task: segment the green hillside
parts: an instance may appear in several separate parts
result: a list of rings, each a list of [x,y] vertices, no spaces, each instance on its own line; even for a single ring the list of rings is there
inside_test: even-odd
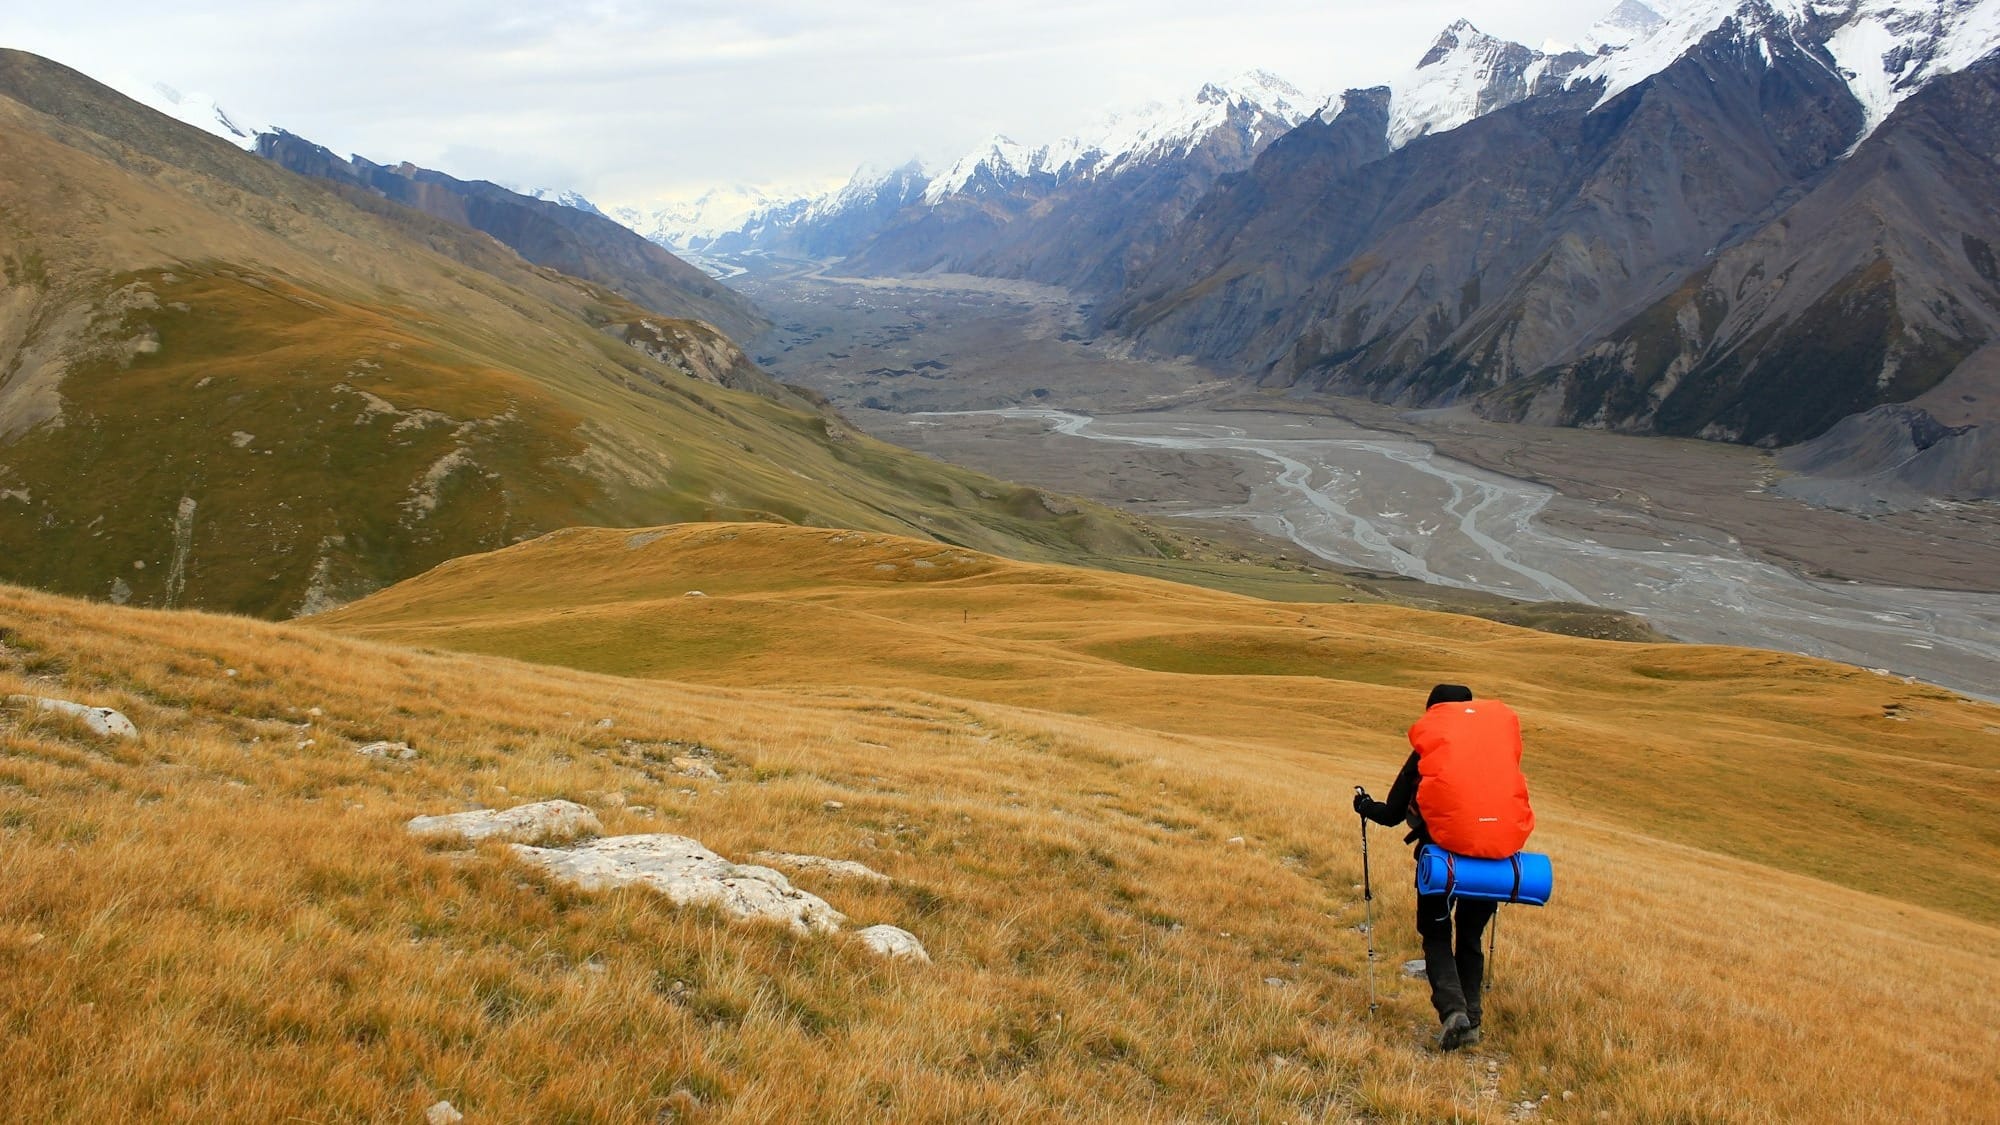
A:
[[[487,237],[391,204],[307,180],[150,111],[67,69],[23,52],[0,52],[0,577],[59,591],[152,605],[189,605],[274,616],[310,611],[422,571],[441,561],[580,523],[654,524],[694,519],[759,519],[901,531],[1031,558],[1157,554],[1156,542],[1130,518],[951,468],[866,438],[755,370],[732,343],[704,325],[659,317],[599,287],[529,264]]]

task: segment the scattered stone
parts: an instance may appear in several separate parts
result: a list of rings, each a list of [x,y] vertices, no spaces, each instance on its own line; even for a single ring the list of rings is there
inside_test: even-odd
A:
[[[707,780],[720,780],[720,774],[712,765],[695,758],[677,756],[672,759],[672,765],[681,775]]]
[[[366,756],[382,758],[399,758],[405,760],[416,757],[416,752],[406,743],[383,741],[376,741],[356,748],[356,753]]]
[[[837,800],[828,800],[823,803],[823,808],[828,811],[839,811],[845,808],[844,803]]]
[[[601,729],[608,729],[615,726],[615,720],[611,718],[607,717],[597,721],[595,725]]]
[[[629,806],[628,811],[633,814],[640,816],[651,817],[654,811],[651,807],[645,806]]]
[[[305,713],[312,718],[319,718],[324,716],[324,711],[318,707],[311,707]]]
[[[915,936],[900,928],[888,925],[877,925],[858,932],[856,936],[873,951],[886,957],[911,959],[924,963],[931,962],[927,952]]]
[[[239,676],[239,671],[234,668],[229,668],[225,670],[225,676],[229,678],[235,678]]]
[[[836,933],[846,918],[826,902],[792,886],[783,874],[766,867],[732,864],[693,839],[669,834],[605,837],[567,850],[514,844],[516,855],[561,880],[591,891],[638,884],[661,892],[677,905],[712,904],[737,918],[781,920],[800,932]]]
[[[1267,986],[1276,989],[1282,989],[1287,987],[1289,982],[1282,978],[1274,977],[1265,977],[1262,982]]]
[[[32,706],[44,711],[58,713],[76,718],[95,734],[102,736],[135,739],[139,737],[139,732],[135,725],[119,711],[106,707],[92,707],[65,700],[25,695],[11,695],[7,697],[9,703]]]
[[[1424,979],[1427,974],[1426,959],[1415,959],[1403,962],[1402,971],[1405,976],[1417,979]]]
[[[425,1119],[428,1125],[457,1125],[464,1121],[464,1115],[447,1100],[441,1100],[425,1109]]]
[[[1241,846],[1245,844],[1245,838],[1241,836],[1236,836],[1228,839],[1226,843],[1233,846]]]
[[[885,884],[891,882],[888,877],[858,862],[810,855],[761,851],[752,854],[750,858],[769,865],[797,870],[823,873],[835,878],[850,878]]]
[[[697,590],[690,590],[683,596],[687,598],[705,598],[708,596],[703,591]]]
[[[411,834],[427,839],[461,838],[469,843],[495,838],[524,843],[554,843],[602,833],[601,823],[590,809],[570,801],[554,800],[521,805],[504,811],[484,810],[412,818],[405,827]]]

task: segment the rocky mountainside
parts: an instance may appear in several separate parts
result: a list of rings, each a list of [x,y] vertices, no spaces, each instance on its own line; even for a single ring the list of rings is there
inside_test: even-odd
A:
[[[2000,404],[1978,387],[1955,392],[1964,360],[2000,336],[2000,298],[1985,266],[1994,240],[1988,58],[2000,45],[2000,0],[1624,0],[1578,42],[1533,49],[1455,22],[1410,71],[1380,89],[1351,91],[1306,114],[1304,96],[1265,75],[1206,89],[1183,106],[1153,110],[1089,138],[1033,149],[996,137],[936,176],[858,179],[839,201],[798,201],[768,210],[717,245],[846,258],[837,268],[857,275],[957,271],[1062,284],[1099,304],[1098,325],[1158,354],[1192,357],[1272,386],[1330,390],[1416,405],[1471,401],[1495,417],[1772,445],[1796,444],[1879,404],[1949,398],[1950,428],[2000,422]],[[1986,495],[1974,474],[1924,473],[1949,494]]]
[[[257,153],[295,172],[354,186],[441,219],[489,234],[531,261],[604,286],[663,316],[702,320],[735,338],[748,339],[769,325],[746,298],[588,205],[577,206],[578,198],[540,199],[482,181],[465,181],[406,163],[388,167],[356,156],[346,159],[281,129],[257,136]]]
[[[1322,388],[1423,405],[1473,398],[1499,416],[1776,445],[1812,438],[1843,417],[1939,387],[1966,357],[2000,333],[2000,290],[1982,268],[1995,237],[1993,63],[1977,61],[2000,43],[2000,5],[1988,0],[1653,5],[1627,0],[1582,47],[1550,54],[1498,43],[1457,25],[1392,93],[1379,158],[1355,163],[1353,138],[1312,123],[1269,148],[1247,175],[1220,184],[1105,312],[1105,324],[1158,352],[1195,356],[1275,385]],[[1351,132],[1373,133],[1379,114],[1350,100],[1332,124],[1363,111]]]
[[[199,606],[275,617],[322,609],[454,558],[561,527],[743,517],[920,532],[1034,557],[1154,554],[1154,543],[1129,519],[937,463],[867,439],[803,397],[781,392],[725,337],[703,322],[663,317],[602,286],[533,264],[487,235],[394,202],[357,185],[299,176],[32,54],[0,51],[0,579],[137,604]],[[412,178],[440,207],[461,196]]]

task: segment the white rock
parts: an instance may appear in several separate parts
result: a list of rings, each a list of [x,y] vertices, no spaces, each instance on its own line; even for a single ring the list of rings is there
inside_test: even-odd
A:
[[[1402,966],[1402,971],[1406,976],[1417,979],[1424,979],[1427,975],[1427,968],[1425,959],[1415,959],[1404,962]]]
[[[836,878],[850,878],[885,884],[891,882],[888,877],[858,862],[810,855],[761,851],[752,854],[751,858],[774,866],[796,870],[820,872]]]
[[[859,931],[856,935],[873,951],[884,956],[895,958],[907,958],[929,964],[930,959],[925,949],[914,935],[897,927],[886,925],[878,925]]]
[[[692,598],[706,598],[707,596],[703,591],[697,590],[690,590],[683,597]]]
[[[678,756],[672,759],[672,765],[681,775],[708,780],[720,780],[720,774],[713,766],[698,759]]]
[[[837,800],[828,800],[823,803],[823,807],[828,811],[839,811],[845,808],[844,803]]]
[[[7,700],[11,703],[33,706],[45,711],[67,715],[79,719],[92,732],[101,736],[134,739],[139,738],[139,731],[125,715],[111,708],[88,706],[64,700],[24,695],[10,695]]]
[[[405,743],[385,741],[376,741],[356,748],[356,753],[366,756],[386,758],[402,758],[415,756],[414,751]]]
[[[660,892],[678,905],[712,904],[737,918],[779,920],[802,932],[835,933],[846,918],[823,900],[792,886],[783,874],[765,867],[732,864],[693,839],[669,834],[651,834],[604,838],[566,849],[514,845],[517,856],[558,878],[590,891],[638,884]]]
[[[464,1116],[447,1100],[442,1100],[428,1107],[425,1111],[425,1118],[427,1125],[457,1125],[464,1121]]]
[[[461,838],[469,842],[495,838],[525,843],[551,843],[600,833],[603,827],[590,809],[570,801],[554,800],[521,805],[504,811],[484,810],[413,818],[405,825],[410,834],[429,839]]]

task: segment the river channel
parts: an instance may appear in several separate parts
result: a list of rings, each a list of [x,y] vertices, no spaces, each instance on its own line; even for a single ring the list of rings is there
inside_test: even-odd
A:
[[[1756,557],[1724,532],[1677,523],[1670,526],[1636,509],[1564,498],[1551,489],[1440,456],[1425,443],[1351,427],[1333,433],[1282,414],[1170,412],[1095,417],[1052,408],[1017,408],[909,415],[906,423],[922,427],[985,417],[1042,423],[1053,441],[1068,439],[1227,457],[1242,466],[1252,487],[1249,502],[1227,506],[1185,504],[1164,498],[1146,508],[1186,518],[1245,521],[1336,565],[1528,600],[1577,602],[1634,612],[1677,640],[1759,647],[1821,657],[1900,674],[1991,700],[2000,697],[2000,594],[1903,588],[1811,579]],[[1587,519],[1553,519],[1565,508],[1587,508]]]

